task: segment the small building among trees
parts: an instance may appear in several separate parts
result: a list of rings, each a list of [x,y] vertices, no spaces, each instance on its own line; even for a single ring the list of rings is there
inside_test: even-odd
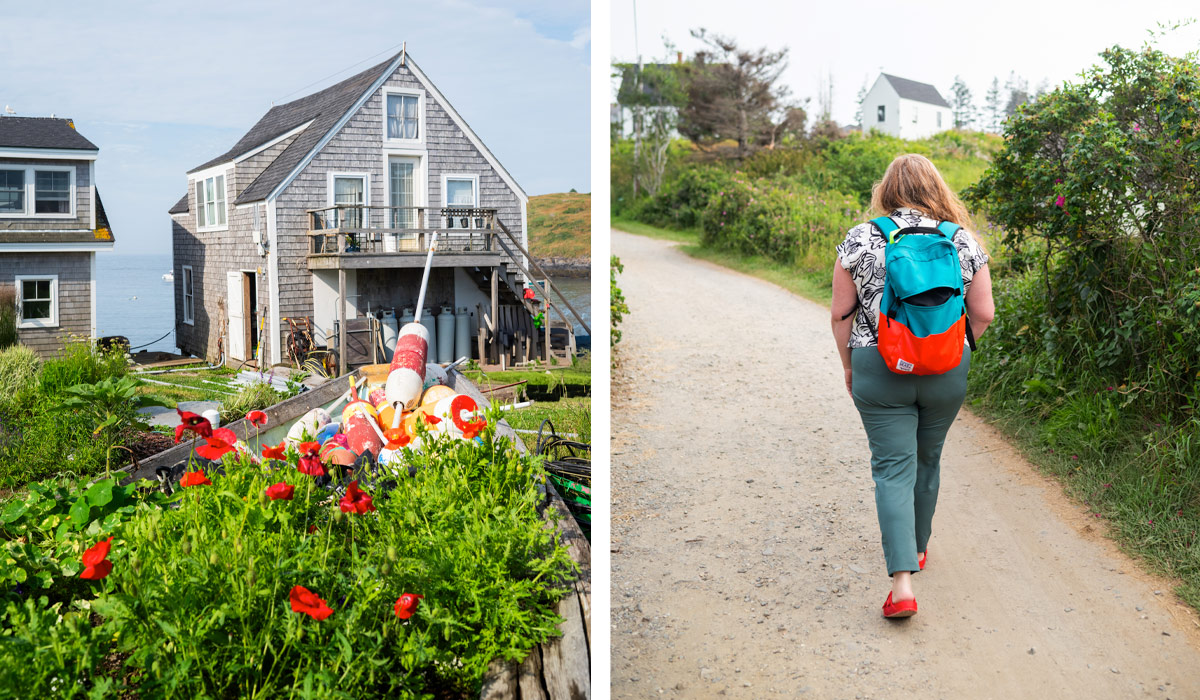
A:
[[[862,100],[863,130],[865,134],[873,130],[906,139],[920,139],[954,127],[954,120],[951,106],[933,85],[881,73]]]

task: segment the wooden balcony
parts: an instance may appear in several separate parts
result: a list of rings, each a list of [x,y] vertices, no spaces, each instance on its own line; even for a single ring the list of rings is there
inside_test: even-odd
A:
[[[431,264],[435,267],[490,267],[502,264],[503,247],[498,244],[496,209],[471,208],[383,207],[337,205],[308,211],[309,221],[308,269],[419,268],[424,266],[432,232],[438,232],[436,251]]]

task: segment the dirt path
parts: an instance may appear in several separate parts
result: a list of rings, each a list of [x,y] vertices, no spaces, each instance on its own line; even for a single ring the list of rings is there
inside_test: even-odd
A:
[[[934,697],[943,698],[1200,698],[1200,633],[1195,616],[1172,596],[1169,583],[1143,574],[1098,531],[1101,523],[1071,504],[981,420],[962,413],[948,436],[928,568],[914,579],[921,613],[905,622],[884,621],[879,611],[889,588],[880,548],[865,434],[844,387],[825,308],[761,281],[690,258],[663,242],[613,231],[612,248],[626,266],[621,280],[630,308],[613,383],[612,534],[612,692],[614,698],[798,696],[820,698]]]

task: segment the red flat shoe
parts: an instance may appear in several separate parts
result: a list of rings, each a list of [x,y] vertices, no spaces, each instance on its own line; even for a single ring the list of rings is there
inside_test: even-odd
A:
[[[927,551],[921,553],[918,558],[919,570],[923,570],[925,568],[927,555]]]
[[[906,600],[893,603],[892,598],[890,591],[883,608],[883,614],[885,618],[905,618],[913,616],[917,613],[917,603],[915,599],[911,600]]]

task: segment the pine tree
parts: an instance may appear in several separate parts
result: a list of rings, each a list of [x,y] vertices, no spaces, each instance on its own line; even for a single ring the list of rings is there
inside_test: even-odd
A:
[[[994,77],[990,87],[985,97],[985,103],[988,114],[988,129],[994,133],[999,133],[1001,125],[1001,106],[1000,87],[998,78]]]
[[[954,82],[951,87],[953,117],[955,129],[961,129],[968,127],[975,122],[975,110],[971,91],[961,77],[956,75]]]
[[[863,83],[857,94],[856,99],[857,108],[855,116],[856,124],[860,130],[863,130],[864,125],[863,104],[868,90],[867,86],[865,77]]]
[[[1008,91],[1009,97],[1004,112],[1006,117],[1014,115],[1021,105],[1030,101],[1028,81],[1017,75],[1012,71],[1004,87]]]

